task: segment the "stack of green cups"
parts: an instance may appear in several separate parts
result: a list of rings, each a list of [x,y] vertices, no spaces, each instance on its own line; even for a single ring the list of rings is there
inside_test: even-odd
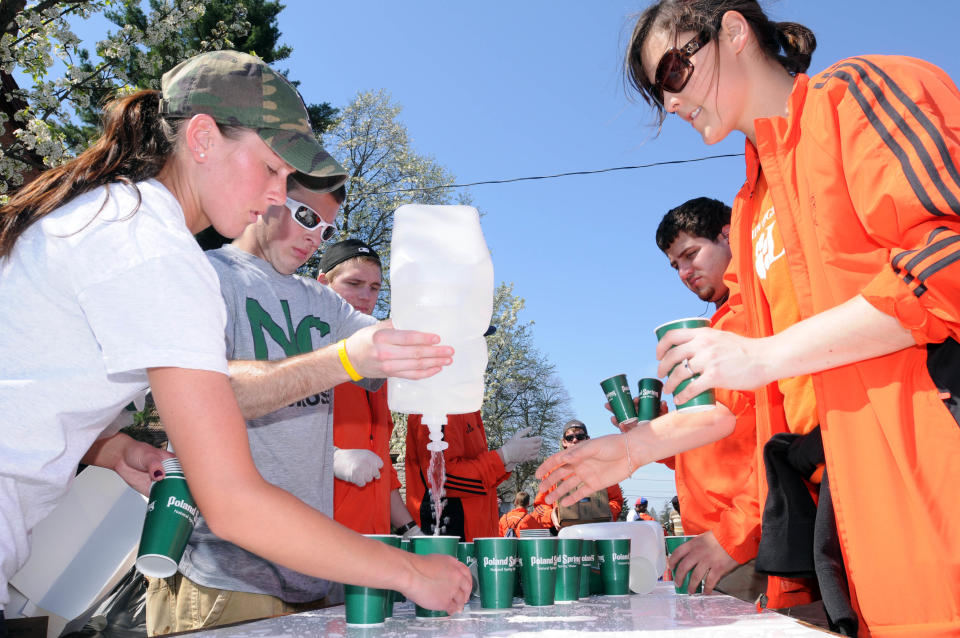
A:
[[[500,537],[474,537],[474,543],[481,607],[485,609],[508,609],[512,607],[517,569],[517,539]]]
[[[591,590],[592,570],[595,564],[595,541],[592,539],[582,539],[581,544],[581,558],[579,588],[579,598],[586,598],[590,596]]]
[[[600,570],[603,583],[604,594],[608,596],[624,596],[629,594],[630,542],[629,538],[596,539],[596,552],[600,562]]]
[[[557,548],[557,562],[555,596],[554,603],[571,603],[579,599],[580,591],[580,572],[582,544],[580,538],[559,538]]]
[[[417,555],[444,554],[456,558],[458,554],[459,536],[444,536],[434,535],[432,536],[414,536],[411,540],[412,552]],[[446,617],[449,615],[445,611],[429,610],[416,605],[415,610],[415,616],[422,618],[431,618]]]
[[[345,606],[346,624],[354,626],[375,626],[383,624],[386,618],[392,616],[393,597],[390,590],[352,585],[345,585]],[[366,537],[383,542],[393,547],[400,548],[400,537],[395,535],[384,535],[370,534]]]
[[[710,326],[710,320],[705,318],[684,318],[665,323],[654,329],[658,342],[671,330],[685,328],[701,328]],[[676,404],[677,411],[701,411],[711,409],[715,406],[715,394],[713,389],[708,389],[682,404]],[[689,384],[692,379],[697,378],[698,374],[694,375],[680,383],[674,391],[674,395],[678,394]]]
[[[669,536],[665,537],[666,547],[668,556],[674,552],[678,546],[696,537],[693,535],[684,535],[682,536]],[[674,578],[675,590],[676,594],[687,594],[689,588],[692,569],[686,573],[683,581],[679,583]],[[697,586],[694,593],[702,593],[703,589],[702,580]]]
[[[521,573],[525,604],[532,606],[548,606],[554,604],[557,567],[557,547],[558,539],[553,537],[518,538],[518,550],[521,566]]]

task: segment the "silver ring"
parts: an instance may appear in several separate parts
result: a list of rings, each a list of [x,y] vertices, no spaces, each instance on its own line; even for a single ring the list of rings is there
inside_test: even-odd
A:
[[[685,358],[683,361],[683,365],[686,370],[691,374],[693,374],[693,372],[691,368],[690,367],[688,359]]]

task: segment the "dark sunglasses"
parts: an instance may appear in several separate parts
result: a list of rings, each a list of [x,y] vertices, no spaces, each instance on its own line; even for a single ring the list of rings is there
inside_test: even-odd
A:
[[[653,87],[654,97],[663,105],[663,92],[679,93],[687,84],[694,70],[694,65],[689,59],[709,42],[712,36],[710,31],[704,30],[680,47],[672,47],[665,52],[658,63],[655,73]]]
[[[589,438],[586,434],[582,433],[577,433],[575,434],[568,434],[563,437],[565,441],[570,442],[577,441],[581,441],[585,440]]]
[[[290,211],[292,217],[299,225],[308,230],[315,230],[318,226],[322,228],[320,237],[322,241],[326,241],[332,238],[337,230],[336,225],[323,220],[318,213],[308,206],[289,197],[286,199],[286,206]]]

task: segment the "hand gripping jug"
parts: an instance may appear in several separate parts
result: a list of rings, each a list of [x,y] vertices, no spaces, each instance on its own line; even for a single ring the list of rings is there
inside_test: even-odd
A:
[[[432,377],[420,380],[388,379],[388,404],[392,410],[409,414],[423,414],[422,422],[430,428],[430,451],[440,451],[448,447],[442,440],[441,426],[446,423],[446,415],[470,413],[480,409],[484,390],[484,373],[487,362],[487,346],[483,336],[490,324],[493,302],[493,267],[481,229],[477,209],[466,206],[414,205],[403,205],[395,211],[390,260],[391,316],[396,329],[409,329],[439,334],[442,344],[454,347],[453,363]]]

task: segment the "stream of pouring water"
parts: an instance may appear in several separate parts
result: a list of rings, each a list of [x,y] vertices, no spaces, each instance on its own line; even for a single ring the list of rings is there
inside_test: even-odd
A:
[[[428,470],[427,481],[430,492],[432,505],[434,516],[434,526],[433,535],[440,535],[440,526],[442,510],[442,502],[445,495],[445,461],[443,451],[431,451],[431,455]]]

